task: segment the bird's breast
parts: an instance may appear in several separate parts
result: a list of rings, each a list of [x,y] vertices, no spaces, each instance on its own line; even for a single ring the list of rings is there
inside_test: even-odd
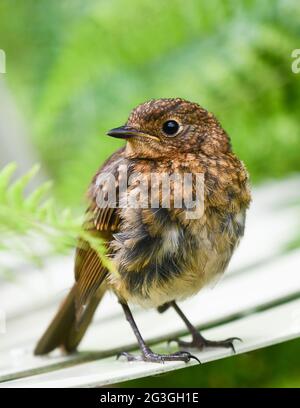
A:
[[[112,278],[112,284],[120,296],[129,301],[146,306],[157,306],[175,299],[183,299],[197,293],[201,288],[214,279],[224,271],[243,232],[245,217],[245,211],[234,214],[223,214],[215,213],[205,214],[199,219],[191,220],[187,226],[173,219],[169,209],[159,208],[161,209],[137,209],[125,210],[123,215],[125,219],[123,230],[116,234],[112,246],[115,254],[114,259],[120,276]]]

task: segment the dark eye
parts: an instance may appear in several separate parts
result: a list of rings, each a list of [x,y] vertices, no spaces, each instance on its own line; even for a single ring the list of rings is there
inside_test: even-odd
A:
[[[179,128],[179,124],[174,120],[168,120],[170,121],[166,121],[163,125],[162,128],[165,134],[170,135],[168,136],[172,136],[174,135],[178,132]]]

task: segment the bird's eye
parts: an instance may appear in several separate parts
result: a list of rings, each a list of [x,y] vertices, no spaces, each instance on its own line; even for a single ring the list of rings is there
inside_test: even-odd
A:
[[[169,136],[173,136],[178,132],[179,128],[179,124],[174,120],[169,120],[165,122],[162,127],[164,133]]]

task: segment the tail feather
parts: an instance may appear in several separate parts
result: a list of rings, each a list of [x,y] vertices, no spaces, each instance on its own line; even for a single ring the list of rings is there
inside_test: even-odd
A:
[[[79,322],[76,316],[76,306],[75,302],[76,290],[76,284],[75,284],[61,306],[56,315],[39,341],[34,351],[34,355],[44,355],[59,347],[63,348],[67,352],[72,352],[76,349],[83,337],[92,319],[96,309],[106,290],[105,285],[94,295],[87,305]]]

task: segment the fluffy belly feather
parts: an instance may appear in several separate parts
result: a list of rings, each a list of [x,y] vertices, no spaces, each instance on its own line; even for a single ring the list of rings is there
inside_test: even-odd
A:
[[[206,216],[199,220],[192,220],[193,225],[186,228],[178,222],[166,222],[156,235],[152,236],[147,228],[141,223],[138,227],[115,235],[116,240],[114,244],[116,265],[120,275],[112,278],[112,284],[126,301],[139,304],[145,307],[156,307],[172,300],[178,300],[186,298],[195,294],[203,287],[223,273],[242,234],[245,220],[245,214],[239,213],[225,217],[215,214],[209,217]]]

